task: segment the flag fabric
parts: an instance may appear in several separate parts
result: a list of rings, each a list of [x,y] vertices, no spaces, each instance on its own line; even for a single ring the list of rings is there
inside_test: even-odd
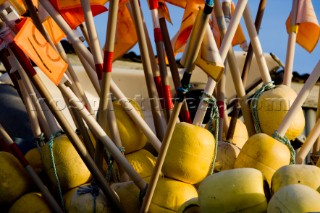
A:
[[[84,22],[84,15],[81,6],[80,7],[76,7],[76,6],[69,9],[59,9],[59,0],[50,0],[50,1],[53,6],[60,14],[65,20],[72,29],[73,29],[77,28],[80,24]],[[93,16],[95,16],[102,13],[107,11],[107,8],[103,5],[99,5],[91,5],[91,8]]]
[[[296,42],[300,45],[306,50],[311,53],[316,46],[318,42],[320,34],[320,28],[313,6],[311,0],[299,0],[298,5],[296,21],[296,25],[292,26],[290,26],[291,18],[291,12],[286,22],[286,28],[288,33],[292,32],[292,31],[296,32],[297,36],[296,38]]]
[[[138,39],[137,36],[134,23],[131,16],[130,12],[126,4],[127,1],[123,0],[119,1],[119,8],[117,20],[116,38],[115,42],[114,51],[114,55],[113,60],[114,60],[120,57],[124,54],[136,44]]]
[[[182,8],[186,8],[187,0],[164,0],[167,2],[171,4]]]
[[[159,0],[158,3],[159,5],[158,10],[167,21],[172,24],[171,18],[169,12],[168,8],[166,4],[165,0]]]
[[[185,9],[180,28],[176,35],[171,41],[173,48],[174,53],[183,52],[185,46],[192,30],[193,25],[196,19],[197,14],[199,11],[199,7],[203,8],[204,6],[204,1],[202,0],[187,0],[185,7]]]
[[[68,9],[77,8],[81,7],[81,0],[58,0],[57,3],[57,7],[59,10]],[[90,5],[93,6],[103,6],[109,1],[107,0],[90,0]]]
[[[14,38],[15,43],[44,73],[51,81],[57,85],[59,84],[61,79],[67,68],[67,64],[60,56],[52,46],[51,46],[37,29],[33,23],[30,18],[24,18],[16,27],[20,30]]]

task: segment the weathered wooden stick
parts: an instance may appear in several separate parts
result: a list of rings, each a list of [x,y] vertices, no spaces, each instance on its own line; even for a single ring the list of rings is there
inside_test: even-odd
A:
[[[142,60],[146,81],[148,93],[150,100],[151,108],[155,125],[155,129],[156,127],[162,136],[165,133],[164,126],[162,121],[163,117],[162,118],[161,114],[158,97],[156,94],[156,89],[154,83],[153,84],[152,69],[151,64],[149,59],[149,55],[147,47],[146,40],[144,32],[142,17],[140,8],[139,4],[137,0],[129,0],[132,12],[132,14],[135,25],[138,38],[138,42],[141,54]]]
[[[179,72],[177,66],[177,62],[176,64],[175,58],[170,39],[167,27],[165,18],[160,13],[159,20],[161,30],[166,53],[169,64],[170,69],[172,78],[175,88],[176,89],[180,87],[181,85]],[[180,112],[180,120],[184,122],[192,123],[190,115],[186,101],[184,101]]]
[[[315,144],[314,143],[312,154],[315,155],[319,155],[320,147],[320,137],[318,137],[318,138]],[[318,103],[316,116],[316,120],[318,120],[320,117],[320,88],[319,86],[318,99]]]
[[[317,81],[320,75],[320,59],[317,64],[313,70],[302,88],[299,92],[288,112],[285,116],[283,120],[278,129],[278,132],[280,136],[284,136],[290,125],[291,118],[295,117],[294,116],[301,107],[308,96],[312,88]]]
[[[53,98],[32,66],[29,60],[22,51],[15,43],[11,43],[10,47],[13,52],[19,60],[23,68],[27,71],[34,83],[38,90],[44,98],[49,107],[54,114],[62,128],[83,160],[86,165],[98,183],[102,190],[105,194],[112,202],[110,202],[113,207],[121,212],[123,212],[121,205],[114,192],[113,192],[95,164],[93,160],[88,152],[85,148],[82,142],[71,126],[68,121],[63,114],[57,107],[52,100]]]
[[[222,61],[224,61],[225,60],[231,45],[232,40],[236,31],[237,27],[240,22],[241,16],[247,3],[247,0],[239,0],[236,6],[233,18],[232,19],[226,32],[220,48],[219,51]],[[202,97],[202,100],[199,105],[194,119],[193,124],[197,125],[201,125],[207,109],[208,105],[204,100],[204,97]],[[208,94],[212,94],[214,90],[216,83],[212,78],[209,78],[204,90],[204,92]],[[215,0],[215,5],[219,4],[220,6],[220,1],[219,3]]]
[[[212,5],[205,4],[204,10],[199,12],[190,36],[188,42],[187,46],[185,50],[186,57],[185,58],[186,66],[183,77],[181,81],[182,89],[187,89],[190,82],[191,75],[195,65],[195,61],[198,55],[201,45],[202,40],[204,36],[205,30],[205,26],[208,24],[209,16],[212,11]],[[178,117],[181,107],[185,97],[185,92],[180,91],[178,95],[178,99],[175,104],[172,114],[170,117],[167,130],[163,141],[161,147],[160,152],[157,158],[156,164],[151,177],[142,205],[140,212],[148,212],[149,208],[159,177],[164,161],[172,136]]]
[[[307,137],[305,141],[299,150],[296,155],[296,163],[298,164],[302,164],[304,161],[306,157],[310,151],[312,147],[317,140],[320,134],[320,119],[318,119],[315,125],[312,129],[308,136]]]
[[[294,59],[295,47],[296,39],[298,31],[298,26],[296,23],[297,14],[298,8],[299,0],[292,0],[291,20],[290,25],[290,31],[289,33],[287,46],[286,59],[284,71],[283,84],[289,86],[290,88],[291,84],[292,75]]]
[[[54,212],[63,212],[62,210],[48,189],[34,170],[29,164],[29,163],[19,148],[5,130],[1,124],[0,125],[0,136],[6,143],[10,148],[12,152],[20,162],[25,169],[28,173],[35,184],[37,186],[47,202]]]

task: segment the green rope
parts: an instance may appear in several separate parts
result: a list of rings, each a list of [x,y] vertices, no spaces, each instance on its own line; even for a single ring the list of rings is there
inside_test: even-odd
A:
[[[99,187],[95,182],[96,181],[92,181],[90,185],[86,186],[80,186],[77,190],[77,194],[80,195],[86,194],[89,193],[92,195],[93,199],[93,209],[94,211],[92,212],[96,213],[96,198],[98,197],[100,188]]]
[[[279,141],[288,147],[290,151],[290,164],[295,164],[295,154],[296,154],[294,149],[291,144],[288,138],[285,136],[282,137],[277,130],[272,134],[273,138]]]
[[[106,174],[106,179],[108,183],[110,181],[112,172],[114,168],[113,166],[114,160],[112,156],[110,155],[109,159],[108,157],[107,166],[108,166]],[[125,151],[125,147],[122,146],[118,147],[118,148],[123,155]],[[119,176],[116,176],[117,179],[120,180]]]
[[[208,129],[214,136],[216,140],[215,145],[214,156],[211,167],[210,174],[212,174],[214,170],[214,166],[216,159],[218,146],[218,142],[219,124],[219,112],[216,100],[213,96],[204,92],[203,91],[203,95],[207,97],[202,100],[208,104],[208,105],[211,104],[212,108],[211,110],[210,119],[208,123]],[[213,119],[215,122],[215,130],[213,130]]]
[[[263,92],[271,89],[275,87],[275,85],[274,85],[272,80],[264,85],[254,93],[252,101],[252,113],[255,129],[257,134],[262,132],[261,129],[259,122],[257,106],[258,104],[258,100],[260,96]]]
[[[62,208],[65,209],[64,204],[63,195],[59,179],[57,172],[56,166],[55,165],[55,161],[53,151],[53,143],[55,138],[59,136],[63,133],[62,131],[58,131],[50,136],[49,141],[49,149],[52,163],[54,175],[56,180],[59,194],[59,196]]]

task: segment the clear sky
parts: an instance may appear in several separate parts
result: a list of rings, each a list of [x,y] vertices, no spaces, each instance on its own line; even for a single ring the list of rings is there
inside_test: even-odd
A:
[[[292,0],[267,0],[266,7],[259,35],[263,51],[266,52],[271,52],[278,56],[281,61],[285,64],[288,35],[285,26],[285,22],[291,10]],[[301,74],[310,73],[313,69],[320,58],[320,40],[312,53],[309,53],[297,44],[295,51],[295,57],[293,69]],[[171,39],[179,29],[183,14],[183,9],[171,5],[167,3],[172,21],[172,26],[169,22],[167,25]],[[107,19],[107,12],[96,17],[95,20],[100,41],[102,45],[104,45]],[[144,17],[148,28],[152,43],[153,43],[153,28],[150,10],[149,11],[147,3],[145,0],[141,0],[141,5]],[[257,9],[259,4],[259,0],[249,0],[249,5],[253,18],[255,18]],[[313,5],[319,22],[320,20],[320,0],[312,0]],[[128,51],[133,51],[139,54],[139,48],[138,44]],[[245,33],[247,35],[246,28],[242,19],[242,26]],[[240,50],[237,46],[234,50]],[[235,4],[238,0],[233,0]],[[250,40],[248,36],[246,40]],[[153,46],[154,50],[155,52],[155,46]]]

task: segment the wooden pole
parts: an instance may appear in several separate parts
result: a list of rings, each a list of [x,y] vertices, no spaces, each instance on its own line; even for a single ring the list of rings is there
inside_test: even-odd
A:
[[[206,23],[208,25],[209,16],[212,10],[212,6],[205,3],[205,9],[199,12],[190,36],[185,52],[186,58],[185,57],[186,66],[183,77],[181,81],[182,87],[187,89],[190,82],[191,75],[195,65],[194,64],[199,52],[202,40],[204,36]],[[140,212],[148,212],[149,208],[159,177],[164,161],[172,136],[178,117],[184,98],[185,93],[181,92],[178,95],[178,100],[175,104],[172,114],[170,117],[167,130],[163,141],[161,147],[159,154],[157,158],[156,164],[151,177],[142,205]]]
[[[320,138],[319,136],[316,142],[313,147],[312,155],[319,155],[320,153],[319,154],[320,148]],[[316,120],[320,119],[320,88],[319,86],[318,97],[318,103],[316,116]]]
[[[286,59],[285,65],[284,72],[283,84],[289,86],[290,88],[291,84],[292,74],[293,68],[294,56],[296,39],[298,31],[298,25],[296,24],[297,12],[298,8],[299,0],[292,0],[291,20],[290,25],[290,32],[289,32],[287,48]]]
[[[15,156],[17,158],[28,173],[35,184],[39,189],[42,194],[50,207],[51,207],[53,211],[58,213],[63,212],[62,210],[48,189],[45,185],[31,166],[19,148],[5,130],[1,124],[0,125],[0,135],[6,143],[10,148],[10,149]]]
[[[12,51],[16,56],[19,60],[23,68],[27,71],[34,83],[38,90],[44,98],[49,107],[54,114],[62,128],[67,135],[70,140],[75,148],[90,171],[93,176],[96,180],[104,193],[111,201],[111,205],[116,209],[121,212],[123,212],[121,205],[114,192],[113,192],[95,164],[93,160],[88,152],[85,148],[82,142],[78,136],[74,131],[68,121],[63,114],[52,101],[53,99],[49,92],[32,66],[29,60],[22,51],[15,43],[11,43],[10,47]]]

